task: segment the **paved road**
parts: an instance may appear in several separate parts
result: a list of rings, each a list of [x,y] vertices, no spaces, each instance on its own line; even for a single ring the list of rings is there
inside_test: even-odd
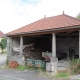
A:
[[[0,66],[5,64],[6,62],[6,54],[0,54]]]
[[[31,70],[20,71],[11,69],[0,69],[0,80],[53,80],[48,78],[47,77],[42,75],[40,76],[38,71],[33,70],[29,71]]]

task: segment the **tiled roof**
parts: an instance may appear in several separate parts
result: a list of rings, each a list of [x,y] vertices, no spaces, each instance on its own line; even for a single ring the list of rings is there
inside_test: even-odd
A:
[[[0,31],[0,38],[3,37],[4,37],[4,33]]]
[[[63,15],[53,16],[55,17],[44,18],[35,22],[25,26],[13,31],[8,33],[9,34],[15,34],[19,33],[17,34],[21,33],[30,32],[42,30],[53,29],[58,28],[62,28],[76,26],[74,27],[79,26],[80,26],[80,20],[73,17],[69,16],[65,14],[61,14]]]

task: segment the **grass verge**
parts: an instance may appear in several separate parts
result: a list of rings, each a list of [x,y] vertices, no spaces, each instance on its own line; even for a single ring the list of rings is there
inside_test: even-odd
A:
[[[17,68],[17,70],[22,70],[22,71],[26,70],[27,67],[25,66],[19,65]]]
[[[69,74],[67,73],[59,73],[54,77],[66,78],[68,78]]]

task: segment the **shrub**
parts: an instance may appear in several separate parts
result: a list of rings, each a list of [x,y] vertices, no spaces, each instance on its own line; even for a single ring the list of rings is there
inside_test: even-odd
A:
[[[71,59],[73,60],[69,60],[70,64],[70,71],[69,72],[71,75],[76,74],[80,74],[80,60],[78,59]]]

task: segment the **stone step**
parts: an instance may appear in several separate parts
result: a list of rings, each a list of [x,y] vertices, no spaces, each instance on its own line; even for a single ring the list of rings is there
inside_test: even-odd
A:
[[[63,67],[57,67],[57,71],[60,72],[69,72],[69,68]]]

